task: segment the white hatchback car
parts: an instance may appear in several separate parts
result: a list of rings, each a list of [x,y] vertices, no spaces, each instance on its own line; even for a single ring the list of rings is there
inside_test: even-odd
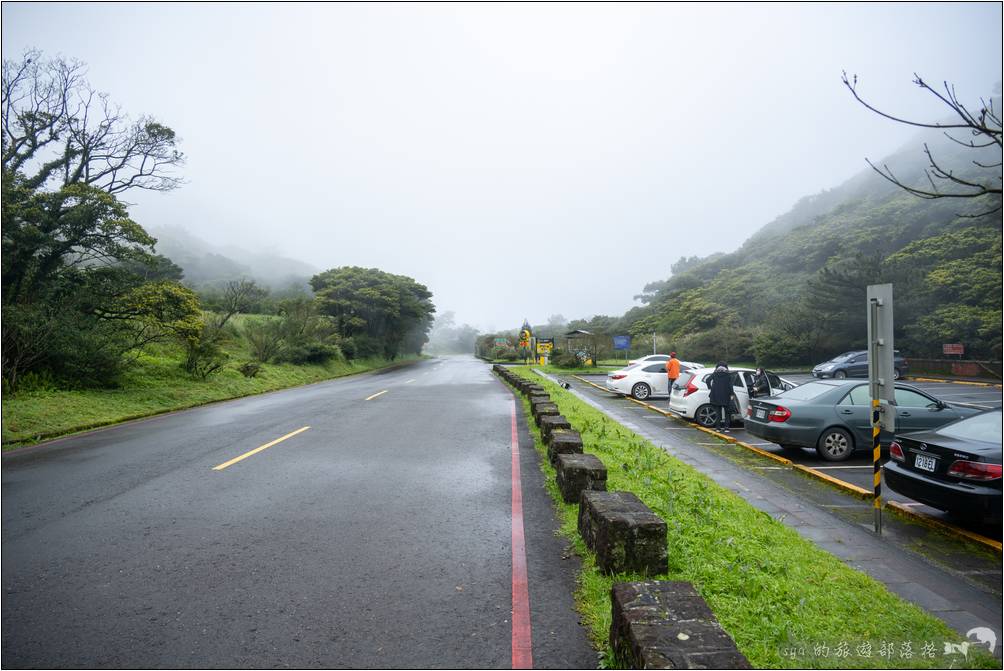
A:
[[[669,396],[668,379],[664,361],[647,362],[643,361],[609,373],[606,380],[606,388],[613,392],[625,395],[629,395],[640,400],[646,400],[650,398],[665,398]],[[700,364],[680,361],[680,377],[677,381],[684,379],[689,370],[701,368]]]
[[[687,371],[686,378],[682,372],[672,391],[669,406],[670,411],[692,420],[705,427],[711,427],[715,425],[717,417],[717,409],[709,403],[709,394],[708,381],[715,368],[699,368]],[[732,416],[732,421],[744,419],[754,379],[755,370],[746,368],[731,368],[733,392],[739,412]],[[771,390],[769,395],[774,395],[798,385],[767,370],[767,375]]]

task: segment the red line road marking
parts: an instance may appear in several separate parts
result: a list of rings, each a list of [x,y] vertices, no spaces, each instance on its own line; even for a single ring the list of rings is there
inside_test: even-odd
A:
[[[511,406],[512,501],[512,669],[532,669],[531,625],[529,608],[528,585],[523,518],[518,439],[515,400]]]

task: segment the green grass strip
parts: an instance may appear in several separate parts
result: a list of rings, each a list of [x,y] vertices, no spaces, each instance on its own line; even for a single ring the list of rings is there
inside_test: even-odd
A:
[[[380,358],[349,362],[337,361],[324,365],[267,364],[255,378],[244,377],[233,364],[206,380],[195,380],[180,368],[180,354],[169,347],[152,353],[144,353],[124,375],[120,386],[114,389],[40,390],[4,396],[2,403],[2,443],[5,451],[63,435],[196,406],[288,388],[387,367],[409,359],[405,357],[393,362]]]
[[[758,668],[1000,668],[1000,664],[984,651],[969,649],[968,655],[945,655],[945,641],[957,645],[963,639],[940,620],[894,594],[868,575],[853,569],[733,493],[544,378],[523,367],[513,367],[513,372],[542,384],[583,441],[585,451],[599,457],[608,468],[608,490],[630,490],[667,522],[669,573],[657,579],[691,581],[752,665]],[[610,588],[615,582],[646,579],[638,575],[604,575],[596,568],[594,555],[586,549],[577,532],[578,504],[565,504],[560,497],[539,431],[529,422],[561,523],[560,534],[571,542],[584,561],[575,598],[582,619],[606,666],[617,666],[608,643],[610,620]],[[529,404],[523,399],[528,418]]]

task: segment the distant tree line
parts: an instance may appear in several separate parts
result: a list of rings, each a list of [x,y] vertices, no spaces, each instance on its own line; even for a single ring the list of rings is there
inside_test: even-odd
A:
[[[135,189],[169,191],[182,184],[177,172],[184,161],[174,130],[150,117],[128,118],[105,94],[90,88],[82,63],[26,51],[22,58],[3,61],[2,82],[2,373],[6,392],[39,385],[65,387],[114,384],[125,369],[151,345],[177,349],[181,366],[194,377],[206,379],[227,365],[238,341],[251,358],[239,367],[247,375],[254,375],[265,362],[323,363],[334,358],[386,357],[419,353],[427,339],[434,312],[430,291],[412,279],[374,269],[335,268],[311,278],[313,292],[274,294],[245,278],[198,293],[182,285],[183,269],[155,251],[156,240],[131,218],[120,195]],[[260,318],[236,319],[248,313],[265,313]]]

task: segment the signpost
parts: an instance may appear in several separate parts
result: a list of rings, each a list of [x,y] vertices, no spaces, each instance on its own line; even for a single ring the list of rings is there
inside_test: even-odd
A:
[[[613,349],[625,351],[625,359],[627,359],[626,351],[630,349],[631,341],[631,337],[628,335],[623,335],[621,336],[613,336]]]
[[[539,363],[542,365],[547,365],[549,357],[553,349],[553,338],[539,338],[535,341],[536,343],[535,350],[539,358]]]
[[[874,510],[875,533],[881,534],[882,527],[881,506],[881,456],[880,435],[882,428],[891,433],[895,431],[895,403],[893,321],[893,284],[867,286],[868,367],[870,392],[872,403],[873,461]]]
[[[943,344],[943,355],[957,355],[961,357],[964,353],[964,345],[961,343],[947,344]]]

